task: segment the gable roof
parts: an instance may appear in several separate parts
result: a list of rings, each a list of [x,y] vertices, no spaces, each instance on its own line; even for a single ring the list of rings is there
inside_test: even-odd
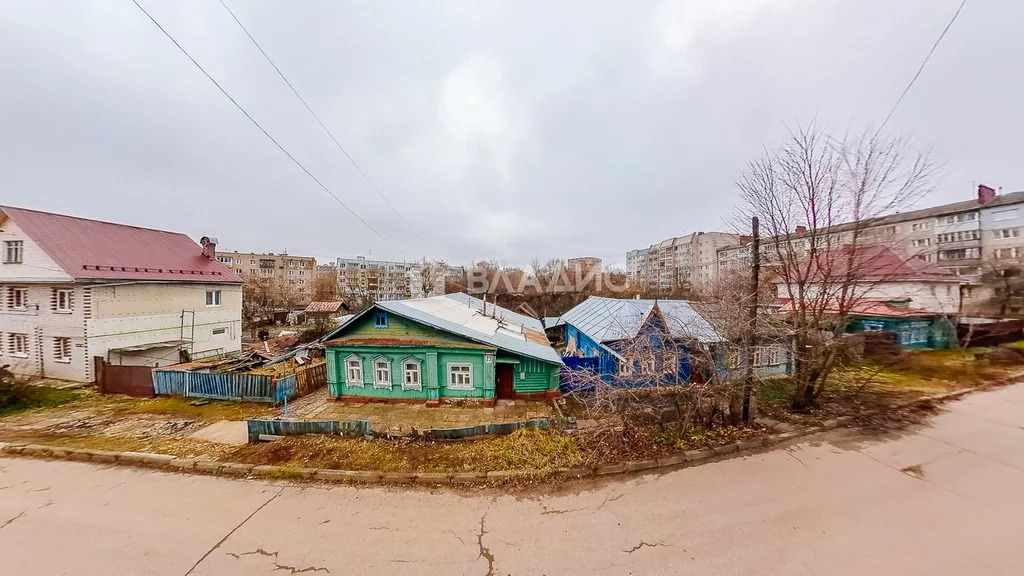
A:
[[[574,326],[598,342],[606,342],[633,338],[637,336],[643,324],[651,314],[656,305],[665,321],[670,335],[679,339],[694,338],[701,342],[718,342],[724,340],[706,319],[697,312],[688,301],[677,300],[621,299],[591,296],[561,316],[561,320]]]
[[[129,280],[241,284],[242,279],[221,263],[202,255],[202,249],[187,236],[183,234],[0,205],[0,223],[9,218],[71,277],[77,280]]]
[[[962,279],[951,272],[919,257],[903,255],[886,246],[876,245],[867,245],[855,247],[847,246],[818,254],[806,279],[813,282],[820,278],[824,281],[841,282],[847,277],[855,281],[926,281],[959,283]],[[776,282],[785,282],[784,278],[778,278]]]
[[[487,315],[483,314],[483,301],[463,293],[456,293],[425,298],[402,300],[378,301],[371,307],[358,314],[324,337],[323,342],[334,338],[358,318],[362,317],[372,310],[383,310],[422,324],[500,349],[547,362],[561,364],[561,358],[548,341],[540,321],[511,311],[491,303],[486,304]]]

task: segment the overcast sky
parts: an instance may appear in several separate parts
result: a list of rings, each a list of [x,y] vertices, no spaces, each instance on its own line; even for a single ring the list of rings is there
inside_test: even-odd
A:
[[[880,123],[959,4],[959,0],[730,0],[530,2],[285,2],[224,0],[413,229],[406,227],[339,152],[217,0],[139,1],[291,153],[354,210],[402,250],[389,246],[326,194],[255,128],[129,0],[95,1],[4,0],[0,23],[0,202],[217,238],[222,249],[312,255],[321,260],[360,255],[393,259],[444,258],[456,263],[485,258],[522,266],[537,258],[595,255],[621,263],[625,251],[695,231],[719,230],[737,198],[733,180],[746,161],[784,136],[787,126],[816,119],[830,128],[859,130]],[[1024,42],[1024,1],[970,0],[886,130],[932,147],[944,171],[926,205],[968,199],[977,183],[1024,191]]]

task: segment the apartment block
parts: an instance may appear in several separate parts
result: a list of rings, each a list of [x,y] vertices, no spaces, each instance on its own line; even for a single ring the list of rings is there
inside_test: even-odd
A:
[[[696,232],[686,236],[670,238],[644,249],[630,251],[626,253],[627,274],[633,281],[643,284],[649,288],[663,292],[668,292],[674,287],[683,285],[696,286],[714,282],[718,276],[718,250],[724,247],[740,245],[739,235],[720,232]]]
[[[284,253],[279,254],[267,253],[247,253],[222,251],[217,253],[216,259],[244,279],[257,278],[272,279],[284,287],[293,288],[302,302],[307,303],[312,297],[313,281],[317,267],[315,258],[291,255]]]
[[[361,297],[373,301],[419,298],[423,297],[422,280],[420,266],[416,263],[376,260],[370,260],[363,256],[352,258],[338,258],[337,265],[339,288],[343,295]]]

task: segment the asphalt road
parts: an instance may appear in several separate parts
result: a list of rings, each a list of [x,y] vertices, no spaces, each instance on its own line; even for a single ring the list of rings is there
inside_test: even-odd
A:
[[[881,438],[835,433],[788,447],[665,474],[574,487],[557,494],[509,496],[489,489],[427,490],[307,486],[182,475],[127,468],[22,459],[0,459],[0,573],[22,576],[68,574],[106,575],[361,574],[671,574],[983,575],[1024,574],[1024,385],[966,396],[926,426],[897,437]]]

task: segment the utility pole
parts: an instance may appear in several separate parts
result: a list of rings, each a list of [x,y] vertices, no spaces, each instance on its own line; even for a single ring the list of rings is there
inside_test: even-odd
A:
[[[748,423],[751,417],[750,408],[754,377],[754,349],[756,345],[756,325],[759,295],[760,243],[758,218],[754,216],[751,221],[752,231],[752,239],[751,302],[749,310],[749,332],[747,336],[745,376],[743,393],[742,416],[743,422]]]

